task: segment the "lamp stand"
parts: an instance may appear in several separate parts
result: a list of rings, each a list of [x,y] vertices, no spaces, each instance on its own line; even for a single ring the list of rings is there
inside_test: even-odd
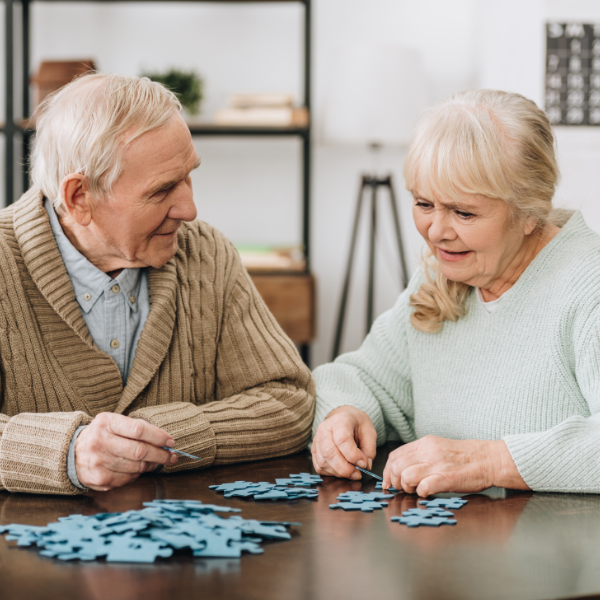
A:
[[[400,221],[395,197],[395,193],[391,174],[381,178],[374,175],[363,175],[359,192],[354,221],[348,259],[338,314],[332,357],[332,361],[338,356],[341,343],[342,335],[346,312],[359,223],[365,197],[365,191],[370,188],[370,211],[369,262],[367,296],[366,326],[368,334],[373,322],[375,271],[375,246],[377,223],[377,216],[378,192],[380,188],[387,188],[398,246],[403,288],[406,288],[408,280],[407,270],[401,234]]]

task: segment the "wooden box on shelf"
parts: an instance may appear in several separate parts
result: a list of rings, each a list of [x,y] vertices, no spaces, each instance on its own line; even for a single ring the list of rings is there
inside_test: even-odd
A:
[[[315,331],[315,281],[312,275],[304,273],[266,273],[262,272],[258,273],[250,271],[251,278],[258,291],[275,318],[286,334],[297,344],[308,344],[314,339]]]
[[[89,59],[65,61],[42,61],[36,75],[32,76],[30,81],[34,88],[34,107],[37,107],[44,99],[49,94],[56,91],[77,77],[95,70],[95,66],[93,60]]]

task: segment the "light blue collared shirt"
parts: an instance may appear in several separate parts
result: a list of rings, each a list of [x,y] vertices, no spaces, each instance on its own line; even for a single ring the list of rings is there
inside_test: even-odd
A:
[[[150,310],[149,286],[147,269],[143,268],[124,269],[117,278],[113,279],[89,262],[71,243],[63,231],[56,213],[50,201],[45,199],[44,204],[56,242],[74,289],[75,296],[91,336],[98,348],[113,358],[120,371],[124,385],[126,384],[139,339]]]

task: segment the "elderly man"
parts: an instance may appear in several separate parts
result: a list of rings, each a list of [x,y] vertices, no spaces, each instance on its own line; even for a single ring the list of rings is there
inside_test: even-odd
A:
[[[307,444],[314,410],[314,386],[309,372],[255,290],[231,243],[210,226],[196,219],[190,173],[200,164],[189,131],[179,113],[180,104],[172,93],[147,79],[112,75],[91,75],[78,79],[45,101],[39,112],[31,172],[34,185],[16,204],[0,212],[0,478],[3,489],[20,492],[74,494],[90,489],[105,490],[120,486],[157,467],[169,471],[265,458],[298,451]],[[165,445],[198,456],[200,461],[179,457],[165,449]]]

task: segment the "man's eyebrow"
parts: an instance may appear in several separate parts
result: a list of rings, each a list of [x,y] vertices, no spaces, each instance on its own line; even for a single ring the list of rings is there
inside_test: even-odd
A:
[[[147,191],[145,196],[150,197],[156,194],[170,189],[179,183],[180,180],[172,180],[165,182],[161,183]],[[190,172],[198,168],[201,163],[201,159],[198,157],[194,163]]]

